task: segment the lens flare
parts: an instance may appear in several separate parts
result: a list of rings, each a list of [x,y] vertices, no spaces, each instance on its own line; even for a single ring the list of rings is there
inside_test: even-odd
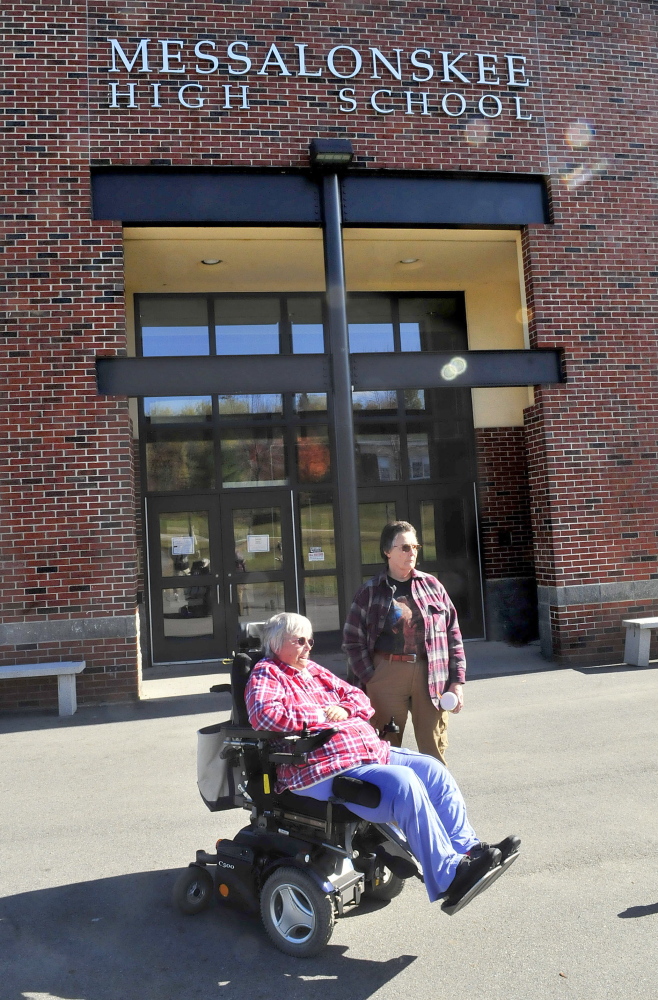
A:
[[[467,142],[472,145],[480,145],[486,143],[491,129],[491,122],[480,119],[475,119],[468,122],[465,129],[465,137]]]
[[[453,358],[441,368],[441,375],[444,380],[449,381],[453,380],[466,371],[467,367],[467,363],[464,358],[457,356]]]
[[[586,148],[595,136],[595,130],[591,123],[585,120],[581,119],[570,124],[566,130],[565,135],[565,140],[569,146],[575,149],[582,149]]]
[[[571,191],[576,190],[593,180],[595,176],[603,174],[607,171],[609,165],[607,160],[600,160],[590,164],[585,164],[570,169],[566,168],[562,173],[561,179],[567,189]]]

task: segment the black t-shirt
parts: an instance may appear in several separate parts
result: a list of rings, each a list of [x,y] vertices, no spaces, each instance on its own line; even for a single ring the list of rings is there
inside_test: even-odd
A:
[[[411,588],[412,578],[402,582],[392,579],[389,575],[388,582],[394,589],[394,596],[386,618],[383,630],[375,644],[375,652],[389,654],[426,656],[425,637],[425,627],[421,612],[412,596]]]

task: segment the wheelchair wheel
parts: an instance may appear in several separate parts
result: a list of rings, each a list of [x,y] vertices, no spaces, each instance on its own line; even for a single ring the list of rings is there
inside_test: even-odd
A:
[[[287,954],[302,958],[317,955],[327,944],[332,934],[334,923],[334,912],[332,899],[321,890],[309,875],[293,867],[283,867],[276,870],[266,882],[261,895],[261,917],[268,935],[277,948]]]
[[[189,867],[177,878],[173,891],[173,902],[183,913],[192,915],[201,912],[209,906],[213,898],[214,886],[211,874],[204,868],[194,865]]]
[[[389,901],[398,896],[402,891],[404,887],[404,880],[395,875],[386,867],[382,865],[376,869],[374,883],[367,881],[363,894],[365,898],[383,901]]]

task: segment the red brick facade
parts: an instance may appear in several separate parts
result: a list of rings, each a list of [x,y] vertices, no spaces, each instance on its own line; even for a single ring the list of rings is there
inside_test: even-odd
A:
[[[97,396],[93,359],[126,352],[121,226],[91,220],[90,164],[306,167],[308,140],[316,135],[351,137],[360,167],[531,173],[550,176],[552,226],[530,226],[522,233],[532,347],[563,348],[568,383],[539,390],[526,418],[535,569],[546,626],[559,663],[620,660],[620,618],[632,610],[658,611],[658,545],[655,510],[658,444],[655,312],[655,54],[656,10],[648,2],[422,5],[299,2],[292,7],[270,2],[218,6],[200,2],[120,7],[107,3],[83,4],[15,4],[1,15],[11,52],[2,79],[5,161],[1,186],[6,248],[1,264],[7,307],[3,322],[2,612],[6,635],[0,663],[85,657],[89,670],[78,679],[80,701],[136,697],[138,680],[135,628],[137,562],[130,432],[126,400]],[[0,685],[1,705],[52,705],[54,682]],[[513,558],[485,546],[487,572],[508,574],[530,561],[526,528]],[[513,477],[520,484],[519,430],[481,433],[487,454],[517,449]],[[346,78],[355,57],[344,49],[334,64],[345,79],[328,73],[327,52],[347,44],[363,55],[364,67],[354,79]],[[227,44],[246,41],[230,65],[243,69],[240,53],[254,59],[250,74],[228,76]],[[604,587],[596,610],[572,602],[574,587]],[[377,47],[395,68],[395,48],[401,49],[402,80],[398,82],[380,59],[374,74],[369,47]],[[117,39],[135,66],[111,74],[110,38]],[[125,94],[134,82],[136,107],[108,108],[111,81]],[[468,112],[455,118],[440,108],[445,93],[463,94]],[[442,51],[472,82],[441,82]],[[438,71],[429,82],[409,53],[427,49]],[[500,117],[485,118],[475,109],[486,93],[501,101]],[[340,111],[338,90],[354,87],[354,95],[357,111]],[[184,108],[176,95],[189,82],[184,100],[205,99],[203,108]],[[368,102],[376,89],[391,91],[377,98],[388,113],[377,113]],[[486,517],[521,524],[507,507]],[[319,77],[300,77],[300,52]],[[258,75],[273,42],[280,54]],[[148,37],[146,74],[137,42]],[[56,642],[44,630],[45,622],[60,628]],[[212,55],[219,57],[218,73],[197,73],[212,66]],[[496,112],[496,100],[486,97],[484,114]],[[448,110],[459,110],[459,96],[446,99]],[[249,109],[237,107],[247,85]],[[420,114],[425,91],[430,114]]]

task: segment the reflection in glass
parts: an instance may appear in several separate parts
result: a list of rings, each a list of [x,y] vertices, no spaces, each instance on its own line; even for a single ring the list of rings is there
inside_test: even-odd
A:
[[[281,394],[252,394],[250,395],[219,395],[218,402],[220,415],[265,415],[281,413],[283,409],[282,398]]]
[[[348,321],[350,353],[390,352],[394,350],[394,338],[390,299],[382,296],[348,296]]]
[[[409,468],[409,480],[425,480],[430,478],[429,438],[427,433],[408,433],[407,438],[407,444]]]
[[[326,426],[318,425],[319,426],[301,427],[297,430],[296,440],[297,470],[299,483],[312,483],[323,482],[329,479],[331,474],[331,457],[329,443],[328,430]]]
[[[355,430],[355,438],[358,476],[361,485],[367,485],[400,480],[400,435],[392,431],[389,425],[360,425]]]
[[[352,393],[354,410],[366,410],[389,411],[397,415],[397,393],[394,389],[390,391],[356,391]]]
[[[336,576],[328,576],[308,577],[304,578],[305,613],[311,622],[314,633],[337,630],[340,626]]]
[[[320,298],[301,297],[288,299],[288,310],[292,333],[292,350],[294,354],[305,353],[324,353],[324,333],[322,313],[322,302]]]
[[[466,429],[462,423],[456,421],[439,424],[427,421],[410,421],[407,426],[410,469],[412,460],[417,463],[423,463],[424,467],[429,463],[427,475],[412,478],[453,479],[473,479],[473,454],[468,445],[469,439]],[[416,471],[420,472],[420,464],[416,464]]]
[[[235,559],[236,572],[262,572],[282,569],[283,561],[281,511],[279,507],[234,509],[233,514],[233,524]]]
[[[366,503],[359,504],[360,533],[361,541],[361,562],[365,565],[381,563],[382,559],[379,547],[381,532],[386,524],[396,520],[396,507],[393,501],[386,502]]]
[[[188,638],[209,637],[213,636],[213,627],[211,609],[211,587],[197,585],[181,588],[166,588],[162,589],[163,615],[163,629],[165,638]]]
[[[336,562],[333,508],[330,495],[325,493],[299,493],[299,513],[301,529],[301,544],[304,570],[335,569]]]
[[[279,337],[280,305],[278,297],[237,298],[222,297],[215,299],[215,313],[216,351],[218,355],[257,355],[278,354],[280,350]]]
[[[287,481],[286,476],[283,432],[281,428],[256,427],[244,429],[226,429],[221,436],[222,470],[223,486],[228,488],[267,485],[285,485]]]
[[[401,351],[440,351],[456,349],[467,350],[466,322],[462,295],[447,295],[443,296],[400,298],[399,304]]]
[[[207,512],[198,511],[163,512],[159,516],[159,530],[161,557],[161,571],[163,576],[174,576],[210,573],[209,525]]]
[[[142,356],[192,356],[209,354],[209,338],[207,304],[205,299],[182,297],[168,295],[160,298],[140,298],[136,300],[138,317],[141,330]]]
[[[406,413],[412,413],[426,410],[426,390],[406,389],[404,392],[404,404]]]
[[[212,401],[210,396],[199,396],[195,397],[144,397],[144,412],[147,423],[192,423],[205,422],[212,419]]]
[[[152,491],[170,491],[214,488],[214,460],[211,430],[167,426],[163,427],[149,427],[146,448],[146,460],[147,490]]]
[[[436,561],[435,512],[435,501],[431,500],[420,502],[420,539],[423,545],[422,554],[423,561],[432,562]]]
[[[314,412],[326,412],[327,408],[327,393],[299,393],[293,395],[295,412],[302,414]]]
[[[263,582],[265,583],[239,584],[236,588],[238,618],[239,622],[264,621],[277,613],[285,610],[284,591],[283,582]]]

